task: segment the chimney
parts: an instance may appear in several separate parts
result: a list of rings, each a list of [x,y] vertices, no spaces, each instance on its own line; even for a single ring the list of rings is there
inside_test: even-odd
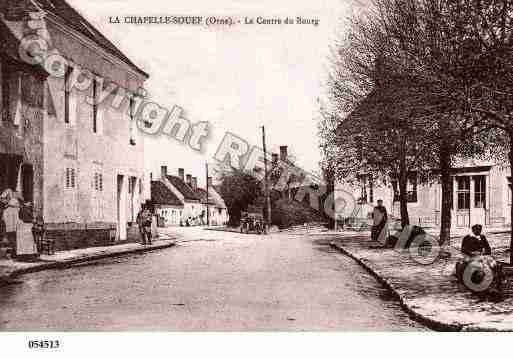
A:
[[[288,153],[288,146],[280,146],[280,160],[283,161],[287,161]]]
[[[273,164],[277,164],[279,159],[279,155],[277,153],[273,153],[272,156],[272,162]]]
[[[167,166],[161,166],[161,179],[165,179],[167,175]]]
[[[193,177],[192,180],[192,188],[195,192],[197,189],[197,177]]]
[[[186,177],[186,184],[190,186],[192,185],[192,176],[189,174],[187,174]]]
[[[185,173],[183,168],[179,168],[178,171],[178,177],[183,181],[185,181]]]
[[[213,179],[212,177],[208,177],[207,180],[208,187],[211,188],[213,187]]]

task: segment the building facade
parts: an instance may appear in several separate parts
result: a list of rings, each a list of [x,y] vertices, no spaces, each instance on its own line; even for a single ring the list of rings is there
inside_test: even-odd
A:
[[[91,238],[93,231],[114,233],[117,240],[127,240],[127,230],[135,219],[141,204],[150,197],[150,184],[144,173],[144,144],[142,138],[138,138],[133,109],[138,89],[142,87],[148,75],[136,66],[86,20],[63,0],[51,0],[40,2],[25,0],[6,0],[0,7],[0,36],[2,44],[0,55],[1,108],[2,112],[0,143],[0,190],[10,189],[20,191],[25,202],[32,202],[35,211],[43,215],[50,231],[64,241],[74,241],[86,231]],[[48,60],[41,64],[32,65],[20,56],[20,47],[27,36],[39,36],[42,29],[45,41],[56,58],[65,60],[61,77],[48,70]],[[63,247],[70,248],[83,245],[78,243],[64,243]],[[31,21],[38,18],[38,31],[34,30]]]
[[[167,166],[161,166],[160,181],[165,184],[168,189],[170,189],[179,200],[182,205],[180,215],[179,224],[184,225],[192,225],[196,223],[202,212],[203,208],[200,197],[195,192],[192,187],[192,176],[188,175],[186,176],[183,168],[178,169],[178,176],[170,175],[169,176]]]
[[[164,227],[183,225],[182,218],[184,210],[184,204],[177,196],[169,185],[167,181],[158,180],[158,181],[151,181],[151,200],[159,220],[159,226]]]
[[[505,227],[511,224],[511,172],[509,167],[488,163],[480,163],[473,161],[451,169],[451,176],[453,185],[452,196],[452,226],[456,228],[470,227],[474,224],[481,224],[488,227]],[[408,211],[411,224],[420,225],[426,227],[438,227],[441,222],[441,185],[435,173],[432,180],[422,183],[413,172],[408,179]],[[350,186],[337,182],[335,196],[341,197],[341,192],[351,193],[356,202],[367,204],[367,206],[357,206],[357,209],[365,208],[370,209],[376,204],[378,199],[382,199],[391,216],[400,219],[399,196],[396,183],[392,181],[377,184],[368,177],[357,186]],[[368,213],[359,213],[358,216],[365,217]],[[343,213],[342,208],[337,208],[337,213]],[[342,200],[335,203],[344,203]]]

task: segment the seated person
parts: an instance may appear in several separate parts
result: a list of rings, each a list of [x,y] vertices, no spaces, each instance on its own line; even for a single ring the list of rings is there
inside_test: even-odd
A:
[[[482,233],[482,225],[478,224],[472,226],[472,233],[464,237],[462,242],[461,251],[464,254],[468,256],[483,255],[491,255],[491,248],[486,238]]]
[[[461,246],[461,251],[465,257],[456,263],[456,274],[459,280],[472,290],[474,285],[480,284],[484,279],[486,271],[493,274],[493,278],[496,279],[499,268],[497,263],[491,255],[491,248],[486,238],[482,233],[482,225],[477,224],[472,227],[472,233],[464,237]],[[464,276],[465,271],[470,265],[473,269],[470,279],[471,283],[465,283],[463,276]]]

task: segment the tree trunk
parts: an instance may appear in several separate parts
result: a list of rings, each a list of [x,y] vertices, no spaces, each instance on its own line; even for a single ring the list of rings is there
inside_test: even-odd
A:
[[[439,154],[441,177],[442,196],[441,213],[440,243],[441,244],[450,244],[451,222],[452,199],[453,183],[450,173],[451,163],[451,157],[450,152],[447,148],[447,146],[442,146]]]
[[[400,206],[401,224],[402,228],[403,228],[410,224],[409,221],[408,207],[407,188],[408,175],[405,164],[401,162],[400,166],[400,170],[398,182],[399,188],[399,198]]]
[[[509,158],[511,175],[513,176],[513,128],[512,130],[508,132],[509,138]],[[510,220],[511,224],[510,243],[510,264],[513,264],[513,204],[510,208]],[[513,186],[511,186],[511,190],[513,191]],[[513,197],[513,192],[512,195]]]

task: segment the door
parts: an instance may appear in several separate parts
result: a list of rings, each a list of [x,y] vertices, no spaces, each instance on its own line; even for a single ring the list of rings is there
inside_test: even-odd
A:
[[[28,164],[23,164],[21,171],[21,185],[22,195],[25,202],[33,202],[34,179],[33,165]]]
[[[486,225],[487,197],[486,199],[487,194],[486,192],[487,184],[486,175],[477,175],[472,178],[474,186],[473,187],[472,203],[473,207],[471,213],[471,224],[477,224]]]
[[[456,225],[459,227],[470,227],[470,213],[471,200],[470,191],[470,176],[457,176],[456,179],[456,209],[455,213],[456,221]]]
[[[117,231],[117,240],[127,240],[127,213],[126,209],[127,189],[126,178],[122,175],[118,175],[117,178]]]

